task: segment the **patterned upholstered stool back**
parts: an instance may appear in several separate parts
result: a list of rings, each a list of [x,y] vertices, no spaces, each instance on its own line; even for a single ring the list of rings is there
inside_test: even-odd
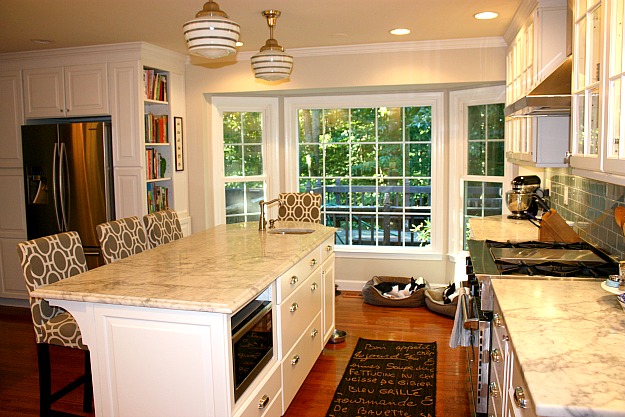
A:
[[[19,243],[17,249],[24,277],[29,294],[40,286],[47,285],[84,272],[88,270],[81,241],[77,232],[72,231]],[[75,321],[71,315],[61,308],[51,306],[46,300],[30,296],[30,303],[37,343],[46,343],[82,349],[87,349],[82,342],[82,337]]]
[[[278,220],[293,221],[299,221],[315,223],[320,223],[320,217],[321,213],[320,209],[321,199],[321,195],[309,193],[280,193],[279,197],[281,201],[281,205],[278,212]]]
[[[134,255],[149,249],[145,230],[141,222],[137,216],[112,221],[98,225],[96,229],[102,250],[103,257],[106,264]]]
[[[143,217],[143,221],[145,226],[149,244],[153,248],[166,243],[182,238],[183,236],[180,223],[177,214],[174,210],[164,210],[148,214]]]

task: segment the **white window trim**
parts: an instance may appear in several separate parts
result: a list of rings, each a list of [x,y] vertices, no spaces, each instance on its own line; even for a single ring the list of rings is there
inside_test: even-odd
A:
[[[409,255],[412,260],[415,255],[419,255],[419,259],[440,259],[442,255],[445,224],[445,217],[443,213],[444,203],[444,186],[445,182],[444,171],[445,146],[444,141],[445,134],[444,93],[440,92],[426,92],[422,93],[377,94],[336,96],[292,97],[284,98],[285,162],[285,183],[286,191],[294,192],[298,190],[298,174],[299,170],[297,152],[298,147],[297,138],[298,123],[297,119],[298,109],[341,108],[385,107],[432,106],[432,165],[431,169],[432,183],[432,224],[431,245],[423,248],[418,247],[372,246],[336,246],[335,251],[339,253],[361,254],[369,258],[374,257],[404,259]]]
[[[463,248],[464,190],[462,186],[462,180],[484,181],[484,177],[465,175],[467,168],[468,142],[464,139],[468,136],[467,129],[468,120],[467,107],[474,105],[505,103],[505,86],[496,86],[456,91],[450,92],[449,113],[450,134],[449,138],[450,148],[449,156],[450,160],[449,185],[449,258],[464,254]],[[510,163],[504,163],[504,175],[501,179],[505,188],[512,178],[512,168]],[[504,204],[504,214],[506,209]]]
[[[213,198],[213,208],[215,225],[224,224],[226,220],[225,209],[225,192],[224,185],[226,181],[224,173],[223,148],[223,112],[262,112],[263,134],[262,140],[263,150],[263,160],[265,175],[261,177],[255,176],[249,176],[250,181],[259,180],[266,180],[267,187],[266,196],[276,195],[279,189],[279,112],[279,100],[275,98],[247,97],[213,97],[211,105],[212,118],[211,137],[213,138],[211,146],[213,158],[209,163],[213,164],[212,172]]]

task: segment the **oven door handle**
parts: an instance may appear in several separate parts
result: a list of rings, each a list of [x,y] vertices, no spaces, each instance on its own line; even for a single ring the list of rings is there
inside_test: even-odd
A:
[[[460,308],[462,309],[463,321],[463,327],[468,330],[477,330],[479,327],[479,320],[477,304],[477,299],[473,297],[465,293],[460,295]]]

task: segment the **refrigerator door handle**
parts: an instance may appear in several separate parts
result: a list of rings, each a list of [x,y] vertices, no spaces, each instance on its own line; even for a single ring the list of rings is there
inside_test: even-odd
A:
[[[71,191],[69,186],[69,182],[67,177],[68,171],[67,153],[64,142],[60,144],[59,160],[60,170],[59,175],[61,216],[64,233],[69,230],[69,207],[66,207],[66,202],[70,201],[71,195]]]
[[[59,211],[59,189],[58,164],[58,144],[55,142],[53,151],[52,172],[53,201],[58,230],[59,232],[63,231],[62,225],[61,214]]]

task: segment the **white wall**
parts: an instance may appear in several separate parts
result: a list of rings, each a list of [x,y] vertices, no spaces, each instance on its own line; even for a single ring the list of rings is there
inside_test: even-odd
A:
[[[269,83],[255,79],[249,64],[249,55],[240,55],[226,64],[217,64],[192,58],[186,72],[187,127],[189,183],[190,207],[194,232],[214,225],[210,202],[212,198],[210,152],[210,101],[212,95],[251,95],[258,94],[275,96],[350,93],[430,90],[443,91],[481,84],[503,83],[505,79],[505,43],[498,39],[478,39],[474,40],[401,44],[403,50],[398,50],[397,44],[339,50],[340,55],[328,55],[328,50],[309,50],[287,51],[294,55],[295,63],[291,79],[283,82]],[[453,279],[454,267],[443,252],[438,260],[382,260],[355,258],[340,254],[336,263],[337,281],[342,288],[357,288],[374,275],[423,276],[431,282],[443,284]],[[284,147],[284,135],[281,135],[280,149]],[[447,241],[442,245],[446,253]]]

